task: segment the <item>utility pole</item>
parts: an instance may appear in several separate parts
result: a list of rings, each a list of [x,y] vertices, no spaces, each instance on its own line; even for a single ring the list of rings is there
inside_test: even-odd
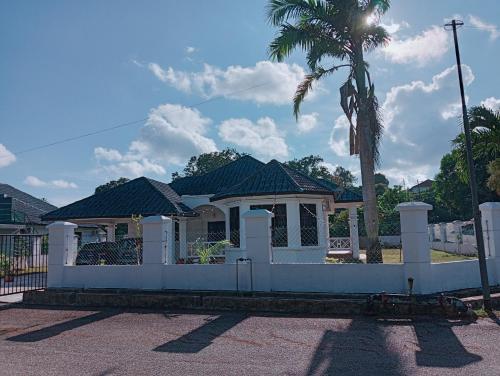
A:
[[[456,57],[461,99],[463,121],[466,144],[468,172],[472,199],[472,206],[478,254],[479,265],[484,305],[485,310],[491,310],[490,288],[488,278],[485,252],[483,234],[481,220],[481,213],[479,209],[477,185],[476,176],[472,152],[472,148],[471,133],[465,98],[461,64],[457,33],[457,28],[464,24],[462,21],[452,20],[452,22],[445,25],[445,29],[449,30],[450,25],[453,31]]]

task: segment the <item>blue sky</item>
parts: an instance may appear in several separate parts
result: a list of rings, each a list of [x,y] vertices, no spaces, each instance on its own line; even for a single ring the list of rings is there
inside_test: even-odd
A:
[[[344,71],[321,83],[302,107],[302,117],[297,124],[293,116],[290,99],[297,83],[307,71],[302,53],[298,52],[281,64],[267,61],[267,46],[276,31],[266,23],[265,1],[218,1],[5,1],[0,3],[0,154],[0,180],[60,206],[91,194],[96,186],[119,176],[135,177],[144,175],[169,182],[171,172],[181,169],[190,155],[231,147],[248,152],[266,162],[271,159],[286,160],[312,154],[320,154],[329,166],[342,165],[359,175],[359,160],[346,154],[347,129],[339,104],[338,87],[345,78]],[[500,56],[499,1],[443,1],[394,1],[391,9],[381,21],[392,33],[392,42],[385,48],[367,56],[378,96],[383,109],[386,129],[381,150],[382,162],[380,168],[394,184],[412,185],[437,173],[441,156],[450,149],[450,140],[460,131],[457,83],[451,34],[442,29],[444,20],[455,16],[466,21],[459,34],[468,103],[500,107],[500,76],[495,72]],[[19,154],[23,150],[139,119],[149,120],[119,129],[42,149]],[[209,99],[205,104],[189,107]]]

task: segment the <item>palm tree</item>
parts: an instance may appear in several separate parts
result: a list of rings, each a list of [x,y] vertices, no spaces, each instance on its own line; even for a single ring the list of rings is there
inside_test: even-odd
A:
[[[488,170],[487,167],[491,162],[493,170],[494,166],[493,161],[500,159],[500,112],[481,106],[470,107],[468,114],[471,131],[473,148],[472,147],[473,157],[478,173],[478,183],[482,188],[486,183]],[[466,158],[465,135],[462,133],[453,140],[454,149],[457,149],[455,162],[461,179],[465,182],[468,182],[468,174]]]
[[[360,160],[364,206],[364,221],[368,239],[367,258],[370,262],[381,262],[380,246],[378,240],[378,218],[374,178],[375,166],[379,160],[379,143],[382,132],[382,124],[378,109],[378,103],[375,93],[374,85],[371,81],[367,63],[364,59],[364,53],[388,42],[389,36],[385,29],[377,24],[379,19],[388,9],[390,4],[389,0],[270,0],[268,7],[268,20],[273,25],[279,27],[279,32],[269,47],[270,57],[282,62],[294,49],[302,49],[305,53],[310,72],[298,86],[294,98],[294,115],[298,117],[301,104],[308,93],[313,87],[314,82],[344,67],[348,72],[347,79],[340,89],[340,104],[350,124],[349,137],[351,155],[359,154]],[[322,64],[325,60],[329,63],[325,68]]]

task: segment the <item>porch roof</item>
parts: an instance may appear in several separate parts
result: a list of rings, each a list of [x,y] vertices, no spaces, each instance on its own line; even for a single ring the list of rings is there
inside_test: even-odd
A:
[[[167,184],[149,178],[141,177],[104,192],[93,195],[56,210],[47,213],[42,218],[47,221],[73,219],[100,218],[129,218],[133,215],[151,216],[156,215],[196,216],[198,214],[182,203],[179,195]]]

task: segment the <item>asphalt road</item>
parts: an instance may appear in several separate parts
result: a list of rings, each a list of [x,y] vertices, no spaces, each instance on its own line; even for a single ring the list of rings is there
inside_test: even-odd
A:
[[[90,311],[32,309],[5,306],[0,308],[0,375],[270,375],[500,375],[500,328],[498,320],[484,319],[472,322],[435,319],[403,320],[387,320],[372,318],[304,318],[257,315],[251,316],[239,313],[199,313]]]

